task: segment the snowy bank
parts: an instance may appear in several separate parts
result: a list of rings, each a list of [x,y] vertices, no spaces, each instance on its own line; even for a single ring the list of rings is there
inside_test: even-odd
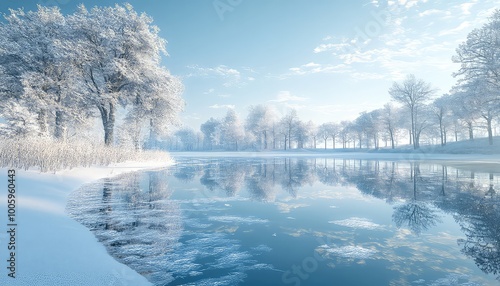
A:
[[[152,285],[146,279],[128,267],[114,260],[89,230],[68,216],[65,211],[67,200],[70,193],[83,185],[99,179],[137,170],[163,168],[174,163],[170,161],[126,162],[115,164],[105,167],[75,168],[54,173],[43,173],[33,170],[27,171],[16,169],[16,193],[17,197],[16,214],[17,231],[16,236],[16,279],[7,276],[8,272],[6,260],[10,257],[7,248],[8,239],[7,226],[7,193],[2,190],[0,200],[0,222],[3,229],[0,234],[0,285]],[[4,183],[1,189],[6,191],[7,183],[7,168],[0,168],[0,177]]]

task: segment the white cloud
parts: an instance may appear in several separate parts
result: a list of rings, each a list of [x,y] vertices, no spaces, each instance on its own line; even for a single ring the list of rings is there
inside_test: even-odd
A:
[[[201,76],[205,76],[216,75],[226,77],[238,77],[240,76],[240,72],[236,69],[230,68],[224,65],[220,65],[215,67],[200,67],[197,65],[193,65],[195,66],[189,66],[187,67],[196,71],[196,74],[191,74],[193,77],[194,75]]]
[[[463,14],[465,15],[469,15],[471,14],[470,9],[477,3],[473,2],[469,2],[471,3],[466,3],[460,4],[460,8],[461,8]]]
[[[357,41],[350,41],[346,39],[340,39],[342,40],[338,40],[338,42],[321,44],[315,48],[313,49],[314,53],[320,53],[328,51],[333,51],[331,52],[335,53],[352,50],[355,48],[356,42]],[[323,40],[327,41],[336,40],[332,37],[328,37]]]
[[[235,105],[229,105],[227,104],[223,105],[216,104],[209,106],[209,108],[216,109],[234,109],[235,107]]]
[[[448,30],[444,30],[439,33],[439,36],[452,35],[461,33],[462,31],[471,27],[471,23],[467,21],[465,21],[461,23],[456,27]]]
[[[276,99],[270,100],[268,101],[271,102],[276,102],[281,103],[293,101],[305,101],[308,99],[306,98],[292,95],[290,92],[291,91],[280,91],[278,94]]]
[[[195,72],[186,75],[188,77],[204,77],[211,78],[216,77],[220,78],[224,81],[222,85],[225,87],[237,86],[242,84],[242,76],[241,72],[233,68],[231,68],[225,65],[220,65],[213,67],[201,67],[197,65],[189,66],[187,67]]]
[[[290,73],[288,73],[285,77],[289,75],[302,75],[320,73],[339,73],[346,72],[346,70],[347,66],[343,64],[334,65],[328,64],[320,64],[312,62],[310,62],[299,67],[295,67],[289,68]]]
[[[451,12],[450,11],[446,11],[437,9],[428,9],[418,14],[420,18],[421,17],[431,16],[440,15],[450,16],[451,14]]]
[[[212,88],[210,88],[210,89],[202,93],[204,94],[208,95],[206,94],[211,94],[216,90]]]

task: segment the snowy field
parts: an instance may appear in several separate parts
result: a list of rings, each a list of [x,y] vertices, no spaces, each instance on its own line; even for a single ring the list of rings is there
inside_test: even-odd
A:
[[[0,234],[0,256],[2,263],[0,274],[0,285],[122,285],[151,285],[147,280],[128,267],[115,261],[89,230],[68,216],[65,211],[68,195],[78,187],[96,180],[138,170],[159,168],[168,166],[173,162],[155,162],[137,163],[129,162],[104,167],[78,168],[51,173],[42,173],[30,170],[26,171],[16,170],[16,178],[18,199],[16,219],[18,224],[17,230],[16,279],[8,278],[5,267],[7,255],[7,234],[4,230]],[[2,228],[6,227],[7,208],[6,196],[1,196],[0,201],[0,208]],[[0,172],[6,183],[7,169],[1,168]],[[126,280],[128,284],[122,283]]]

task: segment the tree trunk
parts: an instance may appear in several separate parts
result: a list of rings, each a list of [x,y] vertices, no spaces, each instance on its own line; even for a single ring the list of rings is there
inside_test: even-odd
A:
[[[472,140],[474,139],[473,130],[472,122],[468,122],[467,125],[468,123],[469,136],[469,140],[473,141]]]
[[[104,130],[104,141],[106,146],[110,146],[113,143],[114,139],[114,134],[115,112],[115,107],[113,103],[108,103],[110,104],[104,104],[98,105],[98,108],[100,112]]]
[[[56,139],[61,140],[65,140],[65,135],[64,133],[65,129],[63,116],[63,112],[60,110],[56,110],[55,123],[55,130],[54,135]]]
[[[264,149],[267,150],[267,132],[265,129],[263,133],[264,133]]]
[[[288,131],[288,149],[291,149],[291,128],[289,128]]]
[[[39,110],[37,119],[39,126],[40,129],[39,136],[44,136],[46,135],[48,130],[47,123],[47,114],[46,110],[42,109],[40,110]]]
[[[439,122],[440,134],[441,146],[444,146],[445,144],[444,138],[443,129],[442,119],[440,117]]]
[[[415,145],[416,137],[416,124],[415,111],[413,105],[410,109],[411,113],[411,128],[410,141],[413,140],[413,146],[415,150],[416,148],[416,143]]]
[[[493,140],[492,123],[492,118],[490,117],[491,118],[487,118],[487,123],[488,139],[489,145],[493,145]]]
[[[395,149],[394,138],[394,136],[392,130],[390,130],[391,147],[393,149]]]

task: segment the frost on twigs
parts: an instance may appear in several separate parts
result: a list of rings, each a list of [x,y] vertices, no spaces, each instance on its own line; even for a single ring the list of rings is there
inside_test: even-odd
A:
[[[150,160],[167,162],[171,160],[167,153],[159,151],[137,151],[129,149],[107,146],[98,143],[87,141],[69,141],[63,142],[41,137],[26,137],[24,138],[5,139],[0,141],[0,167],[11,167],[23,169],[34,168],[38,169],[43,172],[52,171],[76,167],[105,166],[114,163],[118,163],[128,161],[150,161]]]

